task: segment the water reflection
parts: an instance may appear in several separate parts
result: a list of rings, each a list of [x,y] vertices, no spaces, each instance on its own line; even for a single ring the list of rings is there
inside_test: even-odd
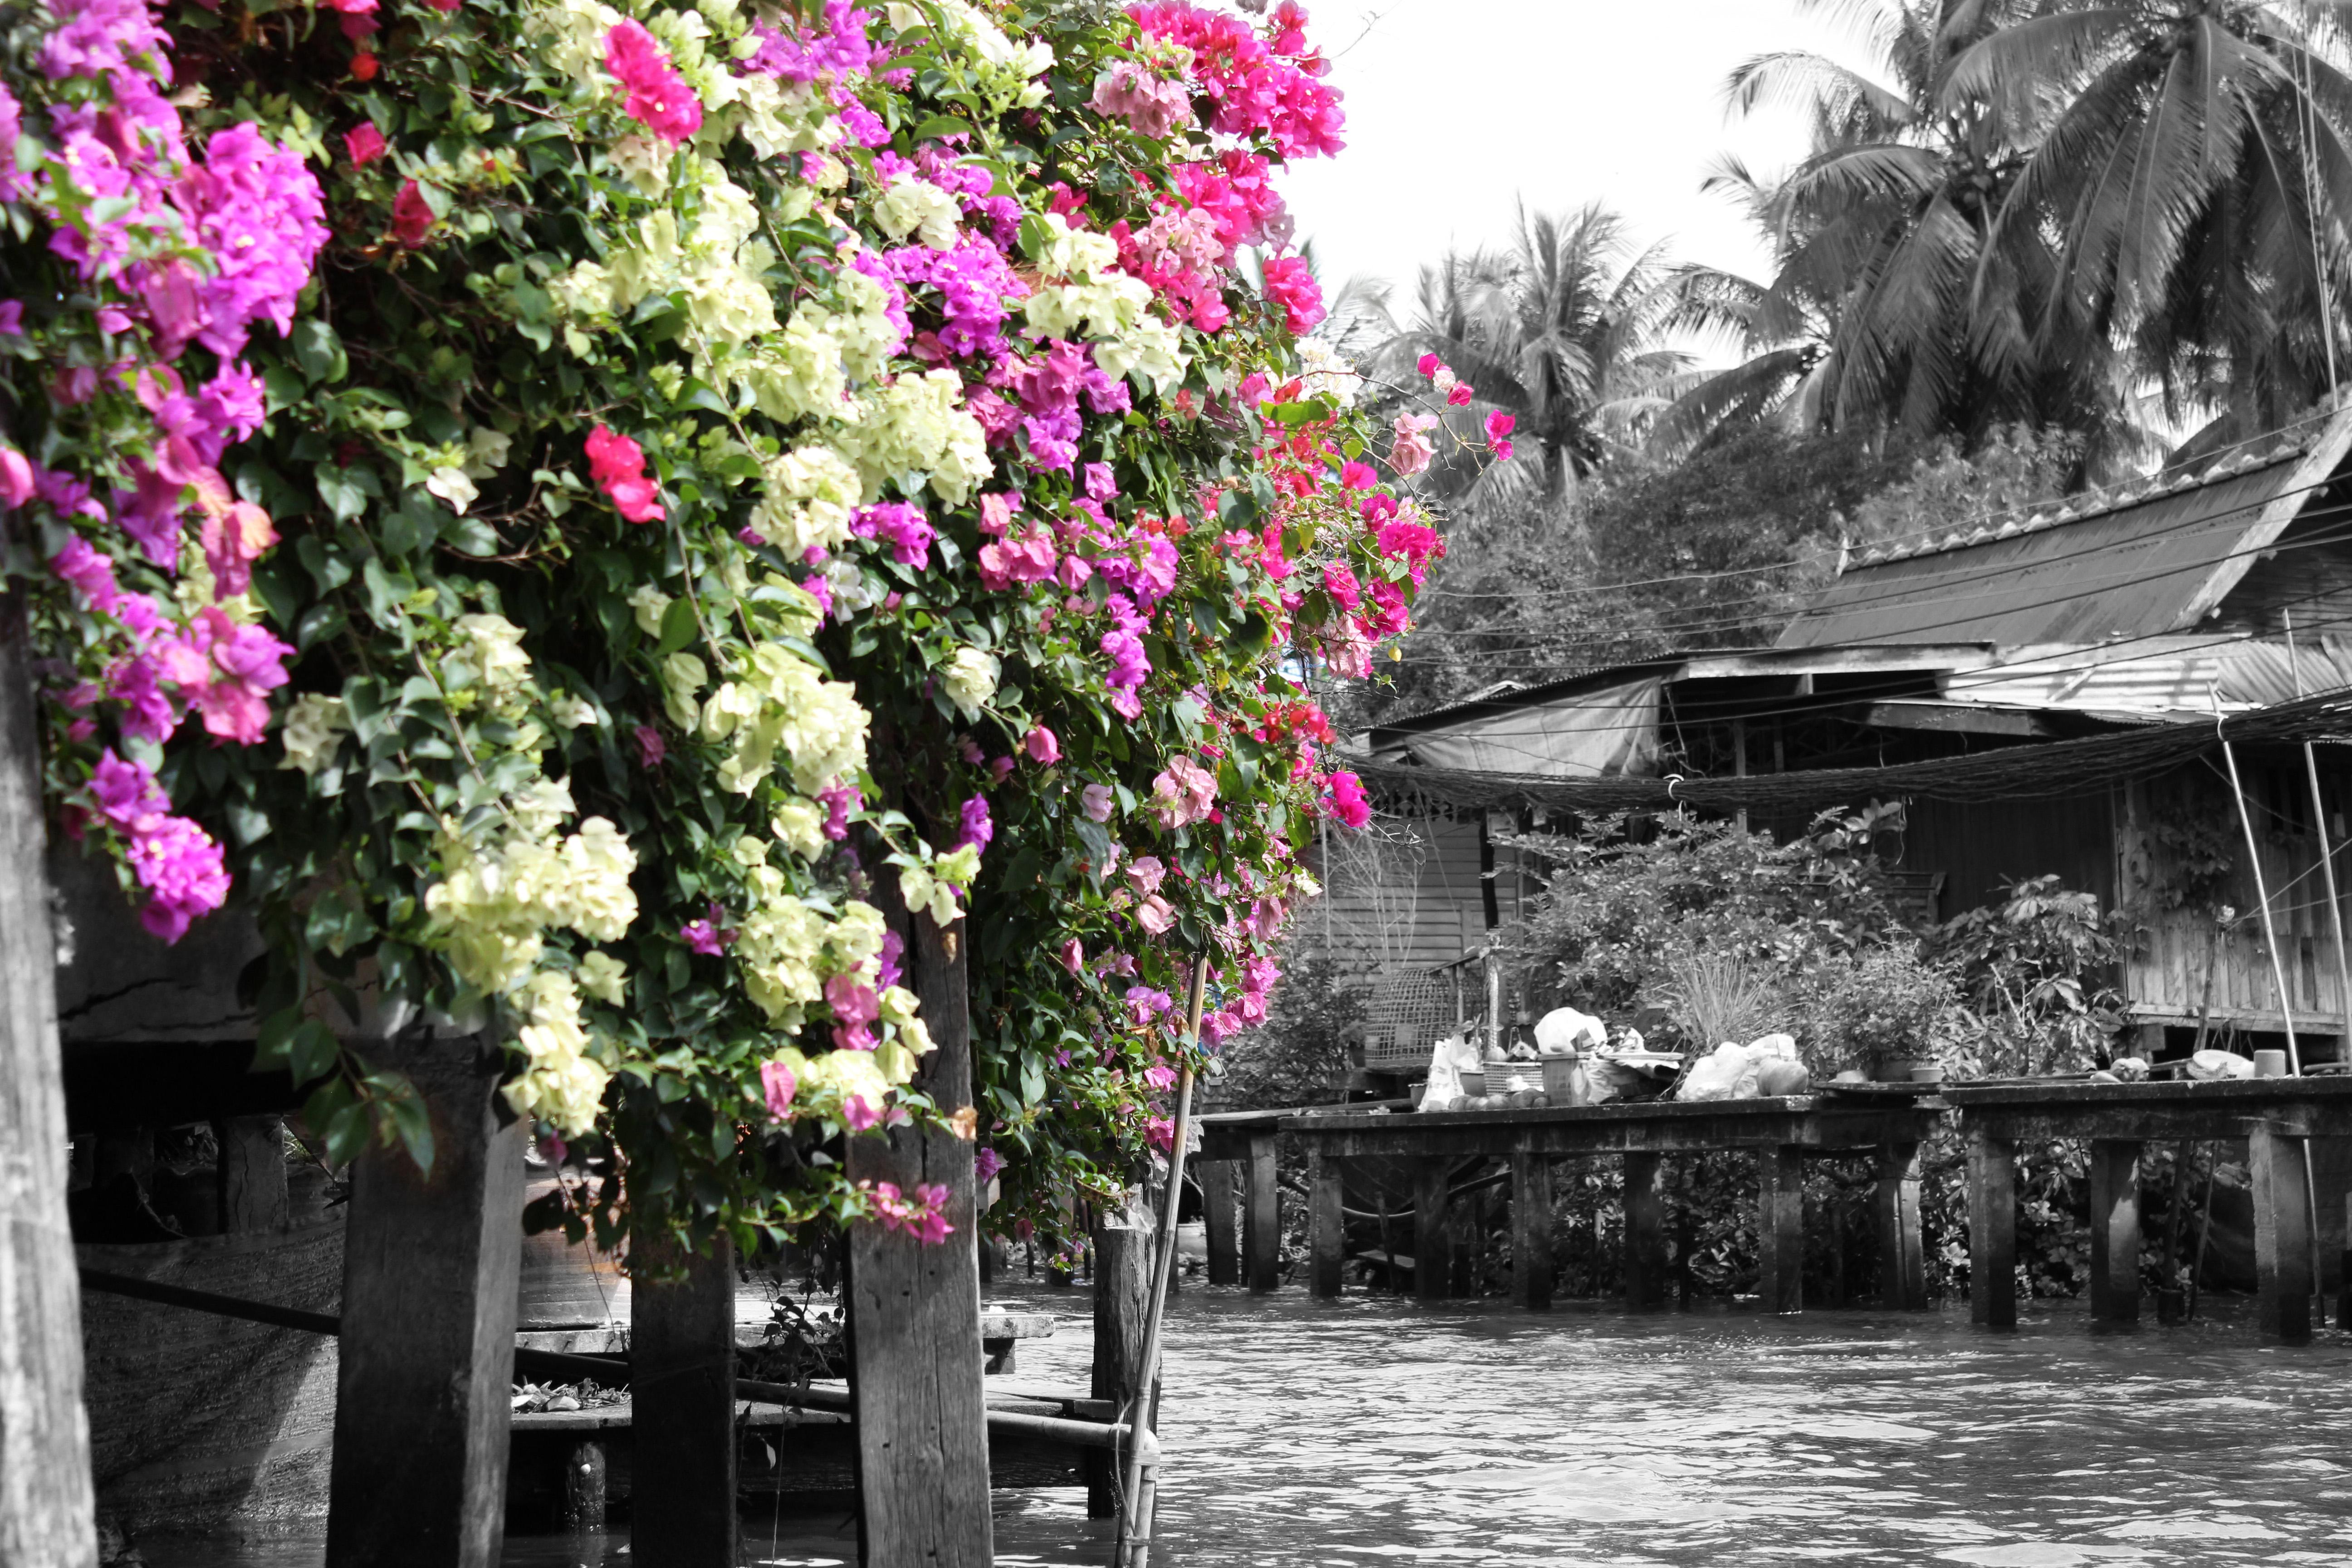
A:
[[[2313,1348],[2260,1349],[2245,1308],[2182,1328],[2094,1334],[2075,1310],[2033,1318],[2010,1337],[1972,1332],[1962,1317],[1821,1313],[1784,1320],[1728,1311],[1637,1318],[1570,1305],[1549,1315],[1419,1308],[1384,1297],[1324,1301],[1186,1289],[1170,1320],[1160,1549],[1162,1568],[1433,1563],[1571,1565],[1948,1563],[2009,1568],[2115,1563],[2352,1563],[2352,1459],[2344,1436],[2352,1340],[2328,1334]],[[1085,1521],[1078,1491],[998,1494],[999,1562],[1048,1568],[1104,1563],[1108,1527]],[[754,1508],[745,1516],[746,1563],[820,1568],[856,1561],[855,1531],[839,1516],[799,1520]],[[1084,1291],[1034,1292],[1034,1304],[1068,1315],[1055,1339],[1022,1345],[1019,1386],[1083,1387],[1091,1353]],[[510,1542],[514,1568],[630,1563],[619,1538]],[[316,1544],[286,1554],[189,1557],[148,1548],[155,1568],[307,1568],[320,1560]]]

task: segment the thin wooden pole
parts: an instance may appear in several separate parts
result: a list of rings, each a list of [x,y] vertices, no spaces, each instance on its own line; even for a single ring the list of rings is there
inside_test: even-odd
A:
[[[2209,696],[2247,847],[2260,906],[2262,922],[2282,1012],[2290,1071],[2301,1075],[2300,1058],[2292,1014],[2292,1004],[2277,942],[2256,839],[2232,745],[2226,737],[2216,690],[2209,685]]]
[[[2314,824],[2336,952],[2339,983],[2339,1008],[2343,1016],[2344,1032],[2341,1037],[2340,1059],[2352,1061],[2352,956],[2347,956],[2347,935],[2333,861],[2333,854],[2313,742],[2307,739],[2302,743],[2314,816]],[[2290,611],[2283,612],[2290,666],[2296,699],[2305,696]]]
[[[1204,1000],[1207,957],[1196,958],[1188,1004],[1185,1052],[1179,1079],[1165,1203],[1150,1298],[1148,1306],[1136,1404],[1122,1416],[1133,1432],[1122,1495],[1123,1506],[1116,1562],[1123,1568],[1146,1568],[1150,1547],[1158,1454],[1157,1440],[1140,1417],[1144,1401],[1159,1381],[1160,1338],[1167,1284],[1174,1265],[1177,1218],[1190,1120],[1190,1106],[1193,1079],[1190,1054],[1198,1042]]]
[[[98,1562],[90,1452],[84,1403],[79,1294],[67,1212],[67,1121],[54,986],[57,963],[46,874],[39,731],[25,595],[0,583],[0,1172],[5,1172],[8,1199],[0,1208],[0,1563],[86,1567]]]

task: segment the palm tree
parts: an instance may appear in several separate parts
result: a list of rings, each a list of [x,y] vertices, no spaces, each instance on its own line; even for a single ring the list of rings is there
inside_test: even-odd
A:
[[[1485,466],[1446,443],[1432,470],[1437,492],[1459,502],[1534,502],[1552,510],[1604,464],[1636,453],[1647,421],[1664,409],[1689,359],[1661,342],[1662,325],[1675,304],[1672,271],[1660,247],[1635,250],[1618,215],[1594,204],[1560,217],[1520,211],[1510,243],[1501,249],[1451,254],[1421,271],[1414,318],[1402,328],[1376,302],[1386,334],[1374,360],[1391,383],[1413,384],[1415,361],[1433,352],[1475,390],[1474,403],[1446,411],[1456,434],[1471,440],[1488,411],[1512,415],[1518,456],[1512,463]]]
[[[1727,91],[1735,114],[1777,100],[1799,103],[1813,121],[1812,152],[1796,169],[1768,184],[1728,163],[1709,183],[1741,198],[1774,239],[1776,274],[1762,284],[1717,272],[1685,275],[1676,322],[1730,328],[1749,357],[1731,371],[1698,383],[1658,424],[1661,444],[1687,445],[1717,427],[1770,418],[1811,428],[1861,428],[1975,440],[1997,426],[2060,425],[2098,439],[2116,433],[2123,405],[2115,357],[2094,333],[2036,333],[2058,279],[2053,245],[2030,225],[2000,222],[2031,155],[2017,135],[2018,114],[1996,96],[1943,91],[1955,60],[2025,11],[2028,0],[1815,0],[1860,21],[1877,68],[1872,75],[1807,50],[1760,56],[1735,70]]]
[[[1998,103],[2032,144],[2022,171],[2004,194],[1995,232],[2049,237],[2058,269],[2035,324],[2038,341],[2053,343],[2095,333],[2128,346],[2136,369],[2161,384],[2168,415],[2218,405],[2250,429],[2275,428],[2334,383],[2352,259],[2346,247],[2352,214],[2352,83],[2343,71],[2352,5],[2232,0],[2043,0],[2033,15],[1986,31],[1957,53],[1937,89],[1937,102],[1946,112],[1972,102]]]

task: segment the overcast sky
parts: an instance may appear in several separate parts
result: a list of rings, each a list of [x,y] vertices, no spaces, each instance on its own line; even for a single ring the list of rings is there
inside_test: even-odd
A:
[[[1796,0],[1307,0],[1316,39],[1336,58],[1330,80],[1345,92],[1348,149],[1337,159],[1295,164],[1284,182],[1302,237],[1314,239],[1328,292],[1359,273],[1389,278],[1406,300],[1417,268],[1448,248],[1503,239],[1519,196],[1532,208],[1565,211],[1599,198],[1623,213],[1639,240],[1669,240],[1675,257],[1758,275],[1769,259],[1760,243],[1728,202],[1698,190],[1712,159],[1737,151],[1760,174],[1801,154],[1802,125],[1782,110],[1727,123],[1721,87],[1735,65],[1758,53],[1811,47],[1861,63],[1849,35],[1818,16],[1801,15]]]

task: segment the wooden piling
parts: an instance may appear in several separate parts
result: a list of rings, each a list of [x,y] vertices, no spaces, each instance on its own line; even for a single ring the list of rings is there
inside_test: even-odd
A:
[[[971,1247],[931,1245],[873,1221],[852,1226],[847,1277],[862,1560],[874,1564],[921,1563],[926,1568],[989,1568],[992,1549],[977,1261]],[[962,927],[940,928],[925,913],[908,918],[897,900],[894,879],[883,878],[877,883],[877,900],[898,929],[912,927],[905,969],[935,1047],[919,1068],[913,1084],[945,1112],[971,1105],[967,955]],[[946,1217],[955,1235],[968,1234],[977,1220],[973,1142],[949,1131],[904,1126],[849,1137],[845,1160],[852,1179],[890,1181],[908,1194],[925,1184],[947,1186]]]
[[[1240,1283],[1236,1181],[1234,1161],[1201,1161],[1194,1165],[1202,1194],[1204,1235],[1207,1248],[1206,1279],[1212,1285],[1234,1285]]]
[[[2251,1129],[2249,1143],[2254,1216],[2260,1328],[2264,1339],[2290,1342],[2306,1342],[2311,1334],[2311,1259],[2306,1250],[2307,1219],[2300,1139],[2263,1121]]]
[[[1889,1310],[1923,1310],[1927,1306],[1920,1198],[1919,1144],[1909,1141],[1880,1145],[1874,1207],[1880,1261],[1879,1288],[1883,1305]]]
[[[213,1128],[219,1152],[215,1165],[222,1233],[234,1235],[272,1231],[285,1227],[289,1218],[289,1200],[285,1162],[285,1131],[283,1120],[273,1115],[215,1120]]]
[[[631,1249],[632,1552],[635,1560],[672,1568],[735,1568],[740,1550],[736,1504],[738,1454],[734,1422],[736,1361],[733,1316],[736,1280],[731,1245],[722,1235],[705,1252],[690,1252],[667,1237],[633,1237]]]
[[[1802,1149],[1797,1146],[1781,1145],[1757,1151],[1759,1187],[1759,1300],[1763,1310],[1774,1313],[1801,1312],[1804,1246]]]
[[[2012,1142],[1972,1129],[1967,1137],[1970,1272],[1969,1295],[1971,1322],[1990,1328],[2014,1328],[2017,1321],[2015,1152]]]
[[[2090,1291],[2093,1320],[2120,1323],[2136,1322],[2138,1315],[2141,1223],[2137,1174],[2138,1142],[2094,1139],[2090,1157]]]
[[[562,1495],[559,1509],[560,1523],[570,1531],[601,1531],[606,1522],[608,1467],[604,1445],[601,1438],[589,1437],[575,1443],[566,1457]]]
[[[1312,1293],[1318,1297],[1338,1297],[1341,1292],[1345,1254],[1342,1162],[1316,1149],[1308,1152],[1309,1207],[1309,1283]]]
[[[1248,1141],[1249,1154],[1245,1167],[1245,1206],[1244,1219],[1244,1271],[1249,1289],[1254,1293],[1266,1293],[1278,1289],[1281,1238],[1279,1217],[1277,1135],[1271,1131],[1252,1134]]]
[[[1552,1241],[1553,1217],[1552,1169],[1549,1157],[1518,1152],[1511,1156],[1512,1176],[1511,1215],[1513,1251],[1512,1299],[1515,1304],[1534,1310],[1547,1310],[1552,1303],[1556,1275]]]
[[[1454,1246],[1449,1192],[1452,1162],[1440,1157],[1419,1161],[1415,1174],[1414,1203],[1414,1293],[1417,1300],[1427,1302],[1448,1299],[1452,1290]]]
[[[326,1562],[331,1568],[495,1568],[502,1543],[514,1340],[518,1305],[525,1128],[519,1121],[500,1128],[492,1102],[504,1053],[476,1038],[432,1038],[417,1036],[374,1053],[379,1066],[406,1072],[430,1116],[435,1152],[430,1172],[419,1172],[404,1147],[370,1143],[353,1162],[346,1237]]]
[[[1653,1151],[1630,1151],[1623,1155],[1623,1268],[1627,1309],[1635,1311],[1662,1310],[1664,1305],[1668,1273],[1666,1263],[1663,1195],[1659,1188],[1660,1155]]]
[[[1137,1394],[1150,1296],[1154,1232],[1148,1206],[1132,1206],[1126,1211],[1107,1215],[1095,1230],[1094,1346],[1090,1392],[1094,1399],[1109,1401],[1114,1411],[1125,1411]],[[1119,1513],[1118,1455],[1107,1450],[1089,1450],[1084,1458],[1087,1488],[1087,1518],[1114,1519]],[[1147,1426],[1156,1423],[1157,1389],[1144,1417]]]
[[[9,1196],[0,1214],[0,1563],[88,1568],[98,1561],[89,1433],[84,1406],[79,1292],[66,1204],[68,1135],[54,984],[57,959],[47,878],[38,726],[23,593],[0,592],[0,1167]]]

